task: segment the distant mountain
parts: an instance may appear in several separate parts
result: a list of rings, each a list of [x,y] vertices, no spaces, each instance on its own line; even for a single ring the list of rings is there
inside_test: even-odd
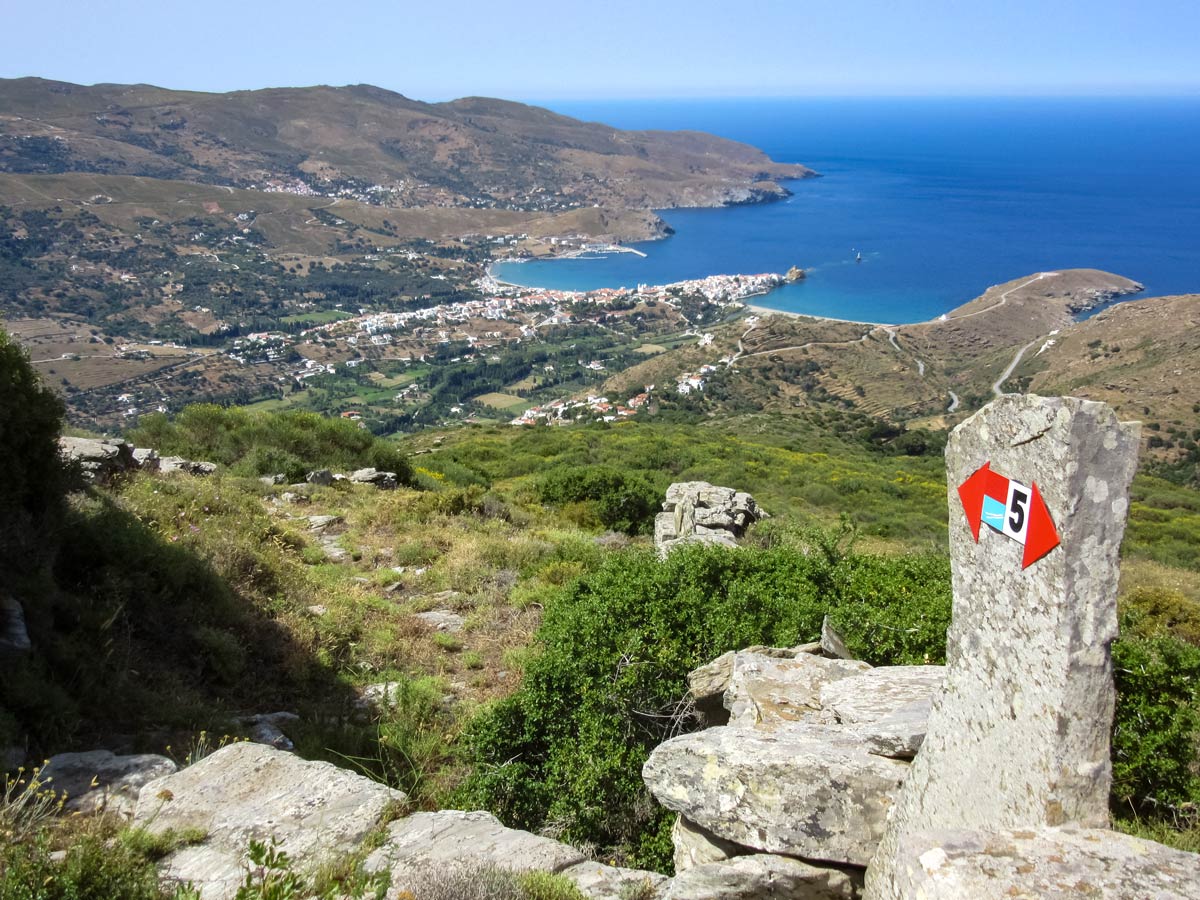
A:
[[[388,206],[477,206],[527,210],[560,210],[594,205],[640,209],[753,202],[785,195],[777,180],[813,175],[805,166],[777,163],[750,146],[698,132],[622,131],[602,124],[582,122],[544,109],[495,99],[471,98],[429,105],[373,86],[283,88],[215,94],[170,90],[147,85],[78,85],[35,78],[0,80],[0,172],[36,174],[79,172],[162,178],[236,187],[323,193],[338,190]]]

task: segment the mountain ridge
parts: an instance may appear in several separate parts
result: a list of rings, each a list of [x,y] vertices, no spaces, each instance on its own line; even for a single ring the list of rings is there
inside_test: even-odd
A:
[[[624,131],[597,123],[582,122],[533,105],[473,96],[440,103],[425,103],[373,85],[293,87],[219,93],[176,91],[152,85],[78,85],[35,78],[0,79],[0,171],[24,174],[78,172],[135,175],[296,192],[363,192],[367,200],[391,207],[439,205],[556,211],[588,205],[643,209],[754,202],[788,195],[778,181],[815,175],[804,165],[775,162],[754,147],[699,132]]]

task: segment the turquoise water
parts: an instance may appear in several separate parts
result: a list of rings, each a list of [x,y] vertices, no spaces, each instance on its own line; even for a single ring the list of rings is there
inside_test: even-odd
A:
[[[1141,281],[1148,296],[1200,291],[1200,98],[1124,99],[891,99],[569,102],[545,104],[563,113],[624,128],[698,129],[754,144],[779,161],[806,163],[823,177],[786,183],[794,195],[782,202],[724,209],[670,210],[659,213],[677,232],[666,240],[635,244],[648,258],[623,253],[599,259],[541,261],[499,266],[499,276],[521,284],[576,290],[669,282],[721,273],[785,272],[792,264],[808,269],[810,278],[755,301],[776,309],[895,324],[929,319],[980,294],[987,286],[1039,271],[1076,267],[1102,268]]]

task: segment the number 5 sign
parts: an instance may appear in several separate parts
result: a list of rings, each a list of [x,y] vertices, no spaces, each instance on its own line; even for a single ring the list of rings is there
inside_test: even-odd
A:
[[[1029,487],[991,470],[990,462],[986,462],[958,487],[958,491],[970,528],[978,544],[981,524],[1024,545],[1022,568],[1026,568],[1046,555],[1060,543],[1060,538],[1035,482]]]

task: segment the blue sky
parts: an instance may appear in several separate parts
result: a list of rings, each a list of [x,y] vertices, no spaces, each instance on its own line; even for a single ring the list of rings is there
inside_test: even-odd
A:
[[[568,1],[330,2],[258,0],[65,2],[9,0],[0,32],[0,78],[34,75],[76,82],[149,82],[169,87],[213,91],[290,85],[371,83],[429,101],[474,94],[529,99],[714,96],[960,94],[1200,94],[1200,4],[1194,0],[853,0],[774,0],[580,3]]]

